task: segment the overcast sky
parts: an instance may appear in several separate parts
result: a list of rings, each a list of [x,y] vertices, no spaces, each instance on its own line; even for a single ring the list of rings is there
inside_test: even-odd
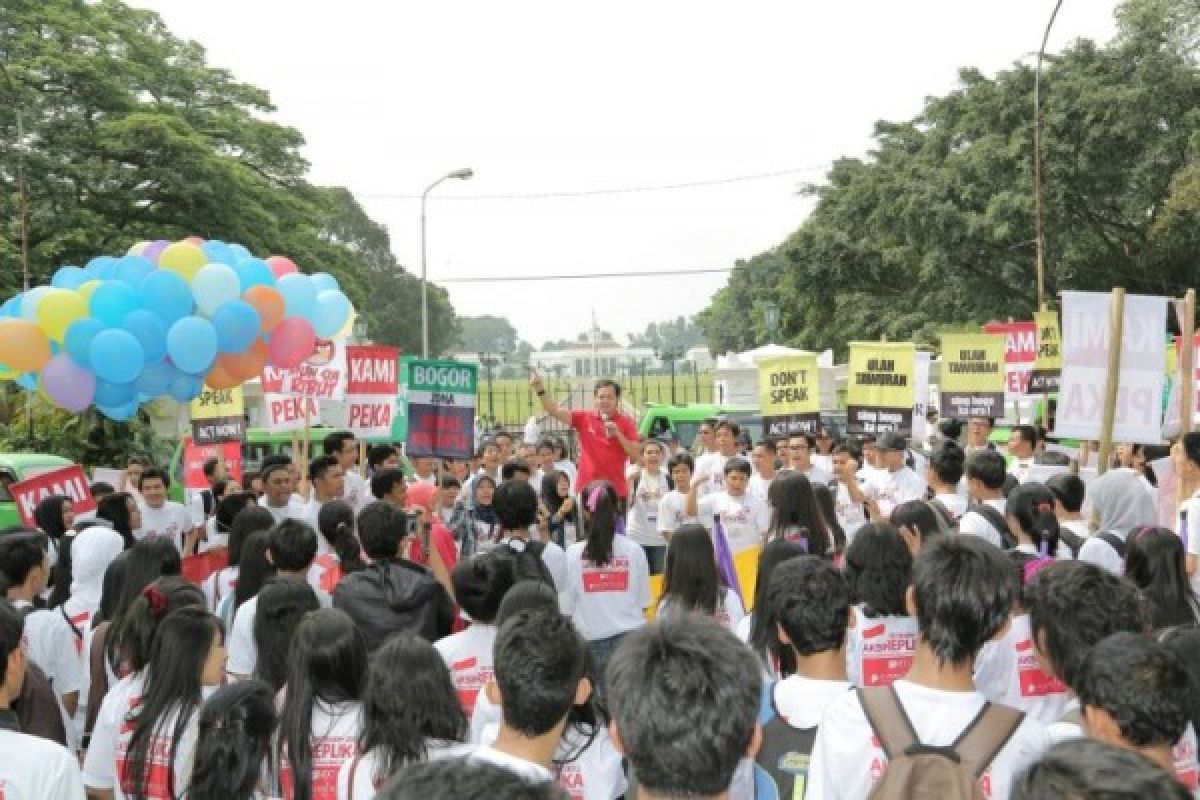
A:
[[[875,119],[906,119],[919,112],[924,97],[954,89],[958,67],[970,65],[991,73],[1036,50],[1054,0],[924,0],[914,3],[868,0],[825,3],[685,0],[404,2],[366,0],[267,2],[134,0],[133,5],[156,9],[176,34],[204,44],[211,62],[272,93],[278,120],[303,131],[313,182],[350,187],[373,217],[387,226],[400,263],[420,274],[419,195],[428,184],[450,170],[471,166],[475,179],[443,183],[428,201],[428,268],[431,282],[452,278],[722,268],[774,246],[798,226],[811,206],[795,192],[803,182],[820,180],[833,158],[866,154]],[[594,312],[601,327],[622,334],[705,307],[726,276],[716,275],[446,285],[460,315],[505,315],[533,345],[583,332]],[[1076,38],[1111,39],[1116,0],[1067,0],[1051,37],[1051,51]],[[649,187],[725,179],[800,169],[800,173],[684,189],[539,199],[490,199],[486,197]]]

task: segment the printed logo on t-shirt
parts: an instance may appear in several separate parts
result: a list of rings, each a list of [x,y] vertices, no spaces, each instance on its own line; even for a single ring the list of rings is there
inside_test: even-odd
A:
[[[569,762],[562,767],[558,780],[560,788],[564,790],[572,800],[585,800],[584,775],[577,762]]]
[[[889,632],[886,624],[882,623],[862,631],[863,639],[861,661],[862,682],[865,687],[890,685],[896,680],[906,675],[911,667],[916,647],[916,635],[912,633],[898,632]]]
[[[312,746],[312,787],[311,796],[312,800],[337,800],[337,777],[342,763],[354,757],[356,753],[356,742],[353,737],[335,736],[323,736],[314,738]],[[283,759],[280,778],[285,798],[294,798],[294,780],[290,763],[285,754]]]
[[[603,566],[598,566],[584,561],[582,575],[584,591],[588,593],[624,592],[628,590],[630,569],[628,558],[614,556],[609,563]]]
[[[1021,697],[1042,697],[1054,694],[1061,694],[1067,691],[1066,686],[1055,677],[1045,672],[1041,667],[1031,639],[1024,639],[1015,645],[1018,658],[1018,667]]]
[[[1193,792],[1200,787],[1200,767],[1197,762],[1197,756],[1194,738],[1190,735],[1185,734],[1174,747],[1172,752],[1177,780],[1188,789]]]
[[[172,739],[170,735],[161,735],[156,733],[150,740],[146,758],[143,792],[147,800],[170,800],[173,796],[170,787],[174,759],[172,753]],[[136,723],[128,714],[119,731],[119,739],[115,747],[116,767],[116,778],[124,794],[128,795],[132,792],[135,779],[130,773],[130,766],[128,762],[128,749]],[[141,705],[141,697],[137,696],[130,699],[129,707],[130,713]]]
[[[476,656],[451,663],[451,676],[460,703],[465,713],[469,716],[473,713],[479,692],[494,675],[494,668],[486,666],[479,666],[479,661]]]

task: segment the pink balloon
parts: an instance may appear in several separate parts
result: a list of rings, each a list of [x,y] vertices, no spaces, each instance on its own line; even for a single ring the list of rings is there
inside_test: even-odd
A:
[[[81,412],[91,404],[94,396],[96,382],[93,373],[77,364],[67,353],[61,353],[52,357],[43,368],[41,376],[43,386],[47,394],[59,405],[66,410],[75,413]]]
[[[266,262],[276,278],[278,278],[284,275],[299,272],[296,265],[289,257],[275,255],[267,258]]]
[[[305,319],[298,317],[290,317],[282,321],[272,332],[267,346],[269,363],[273,366],[284,369],[291,369],[299,366],[316,351],[316,337],[312,325]]]
[[[206,241],[201,237],[193,235],[186,237],[185,241],[198,246],[202,245]]]

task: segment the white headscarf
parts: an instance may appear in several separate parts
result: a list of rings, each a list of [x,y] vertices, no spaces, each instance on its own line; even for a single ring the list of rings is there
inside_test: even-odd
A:
[[[1087,492],[1092,495],[1092,506],[1100,516],[1100,532],[1111,531],[1123,537],[1139,527],[1157,525],[1157,508],[1140,475],[1132,469],[1119,468],[1111,470],[1093,481]]]
[[[87,611],[95,612],[99,608],[104,574],[110,563],[124,550],[124,538],[112,528],[98,525],[84,530],[74,537],[70,548],[72,572],[69,606],[72,613]]]

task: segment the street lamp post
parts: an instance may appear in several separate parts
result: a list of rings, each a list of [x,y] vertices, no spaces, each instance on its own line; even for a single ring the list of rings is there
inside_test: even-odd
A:
[[[446,174],[435,181],[424,190],[421,197],[421,225],[420,229],[421,249],[421,292],[420,297],[421,303],[422,359],[429,359],[429,345],[427,283],[426,224],[426,203],[428,195],[433,189],[446,180],[451,179],[469,180],[474,174],[472,168],[463,168]]]
[[[765,326],[767,331],[767,344],[773,344],[779,322],[780,310],[778,304],[772,301],[767,301],[763,306]]]
[[[485,367],[488,392],[488,411],[492,425],[496,424],[494,404],[493,375],[493,368],[500,363],[500,359],[490,353],[486,352],[480,355],[480,362]]]

